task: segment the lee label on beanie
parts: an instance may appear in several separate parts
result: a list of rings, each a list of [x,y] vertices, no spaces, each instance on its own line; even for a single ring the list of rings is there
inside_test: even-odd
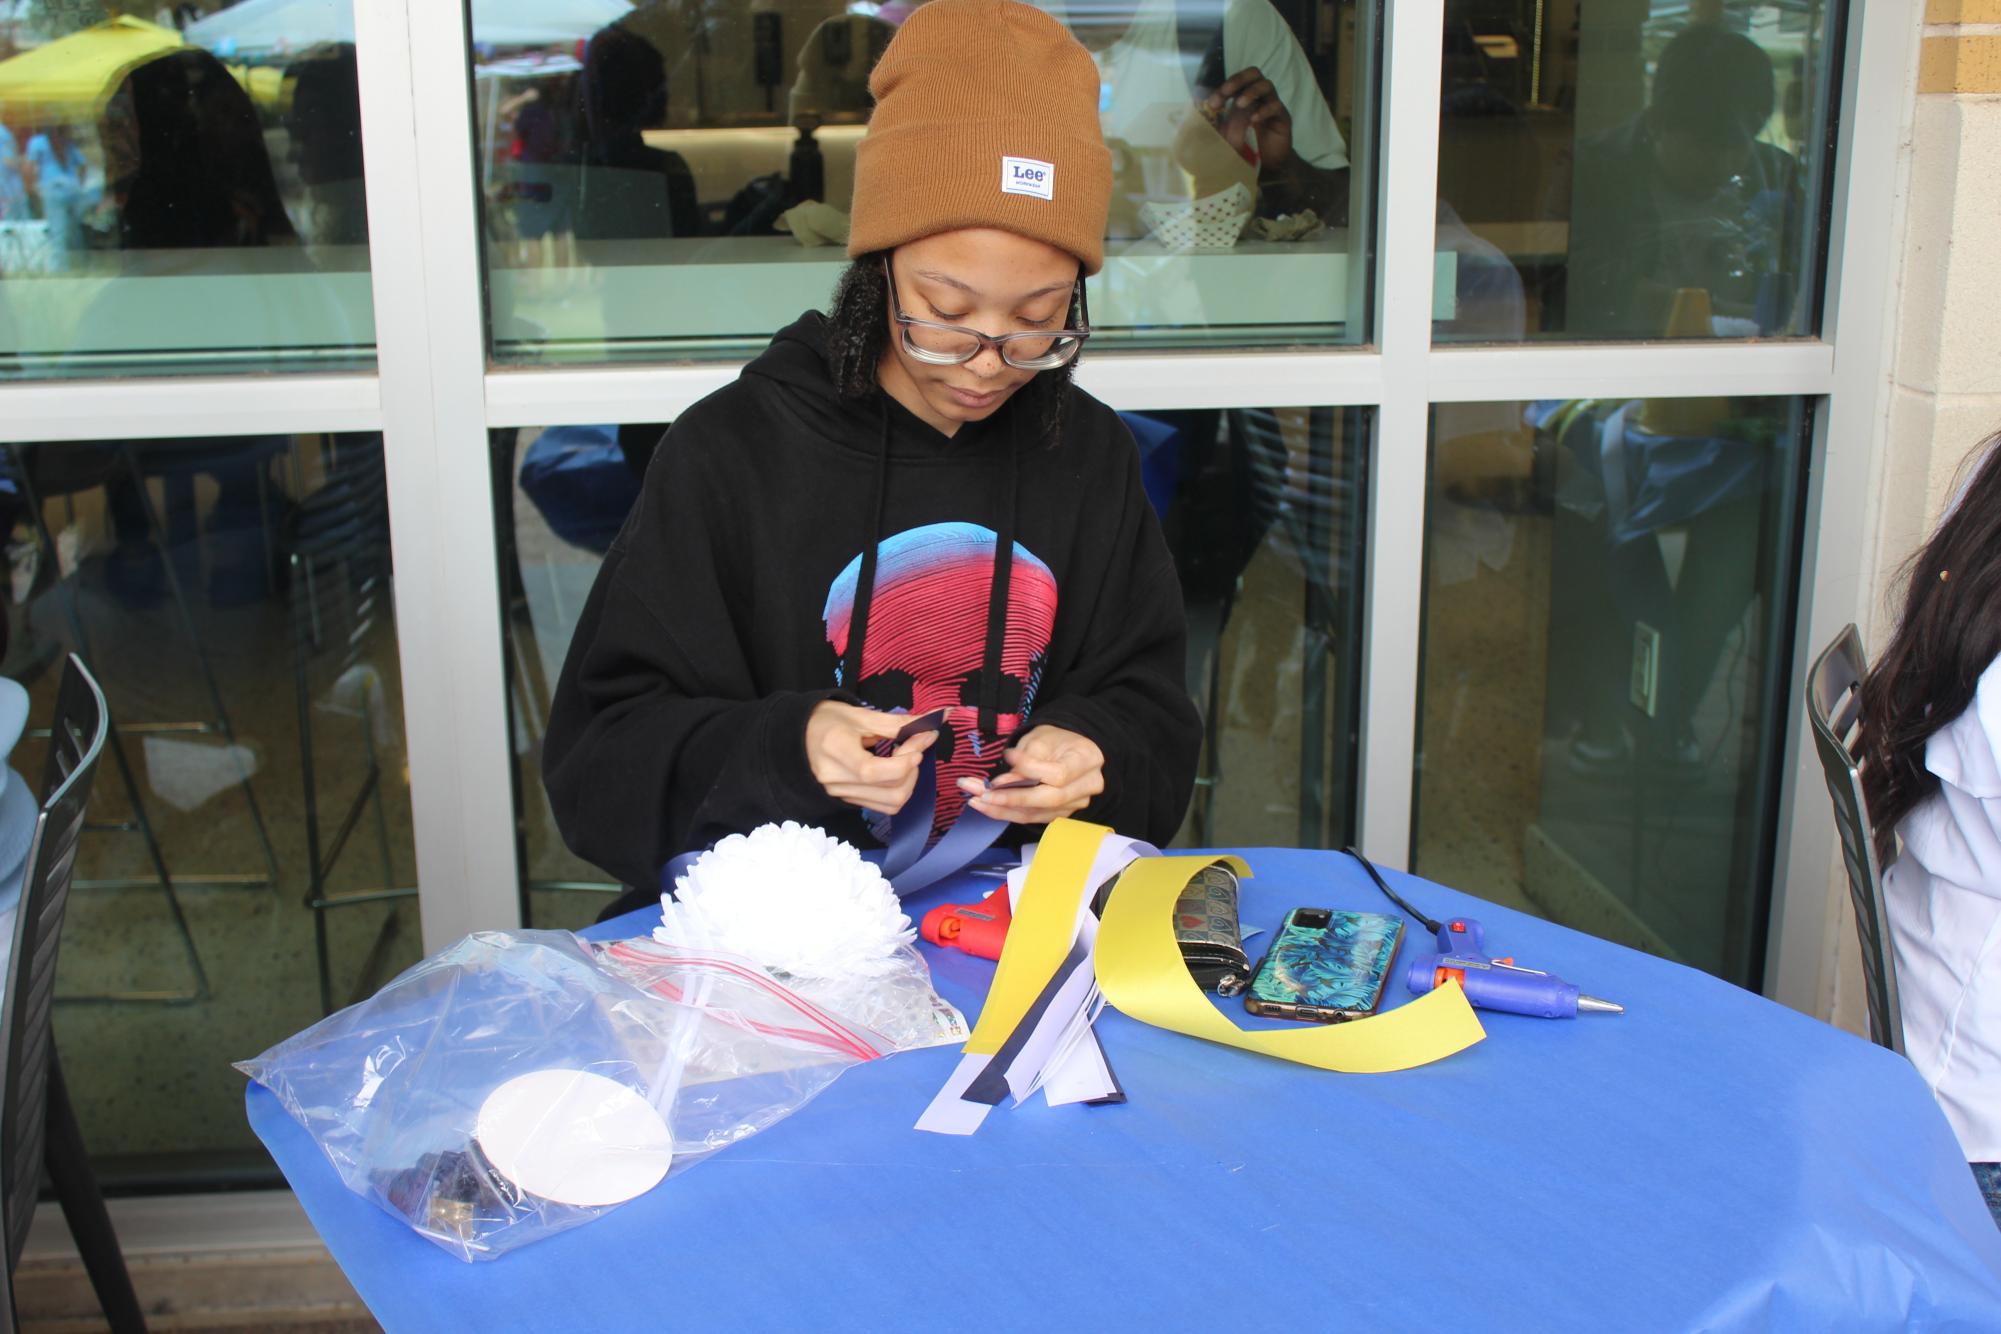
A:
[[[1020,157],[1004,156],[1002,160],[1001,189],[1004,193],[1026,195],[1053,201],[1054,165],[1048,162]]]

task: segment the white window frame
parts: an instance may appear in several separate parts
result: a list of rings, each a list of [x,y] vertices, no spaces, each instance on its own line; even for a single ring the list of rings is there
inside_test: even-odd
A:
[[[1899,132],[1911,109],[1918,15],[1904,0],[1851,0],[1843,61],[1824,338],[1747,344],[1432,346],[1430,321],[1444,0],[1386,0],[1380,137],[1384,174],[1377,218],[1377,344],[1352,350],[1097,355],[1080,372],[1084,385],[1118,408],[1321,406],[1373,408],[1357,823],[1362,847],[1387,865],[1406,866],[1411,841],[1429,408],[1437,402],[1600,396],[1799,395],[1817,399],[1778,836],[1764,988],[1776,999],[1811,1013],[1821,1008],[1835,925],[1833,825],[1801,721],[1800,678],[1816,647],[1866,611],[1872,488],[1883,433]],[[400,0],[354,0],[380,369],[371,374],[0,385],[0,440],[35,441],[378,429],[387,437],[398,623],[425,947],[435,949],[471,929],[519,924],[520,903],[488,430],[579,421],[668,420],[737,373],[737,364],[497,370],[486,366],[471,106],[466,5]]]

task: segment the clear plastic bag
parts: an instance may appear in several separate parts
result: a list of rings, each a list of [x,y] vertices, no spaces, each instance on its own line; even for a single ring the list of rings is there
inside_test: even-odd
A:
[[[967,1026],[963,1016],[933,990],[927,966],[914,946],[904,945],[894,952],[892,964],[879,976],[838,979],[805,978],[767,971],[766,980],[817,1010],[872,1034],[874,1042],[888,1045],[861,1058],[966,1040]],[[594,946],[611,966],[640,986],[675,1000],[681,999],[680,973],[691,968],[703,969],[718,961],[743,966],[749,963],[723,951],[645,938]]]
[[[900,1050],[964,1039],[965,1020],[931,989],[928,972],[914,950],[893,977],[871,984],[872,1014],[839,1013],[741,957],[638,940],[596,946],[562,931],[477,932],[405,972],[368,1000],[340,1012],[237,1067],[269,1089],[320,1145],[344,1183],[463,1260],[483,1260],[600,1216],[618,1205],[567,1202],[526,1188],[496,1166],[493,1122],[480,1119],[497,1089],[541,1071],[582,1072],[573,1081],[652,1108],[666,1135],[649,1163],[666,1160],[669,1177],[792,1113],[854,1064]],[[638,1150],[621,1165],[617,1146],[596,1145],[619,1165],[645,1172]]]

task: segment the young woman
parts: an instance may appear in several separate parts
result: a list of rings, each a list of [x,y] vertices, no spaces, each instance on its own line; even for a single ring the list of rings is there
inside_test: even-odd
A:
[[[1946,1111],[1997,1218],[2001,1222],[2001,446],[1990,440],[1954,506],[1906,570],[1907,590],[1900,625],[1863,687],[1863,790],[1877,834],[1903,1020],[1906,1050]],[[1900,839],[1904,853],[1892,863]]]
[[[967,807],[1020,826],[1076,815],[1160,842],[1175,833],[1191,790],[1200,724],[1183,687],[1185,631],[1176,571],[1140,485],[1137,451],[1117,416],[1070,382],[1089,325],[1082,282],[1100,267],[1110,181],[1093,60],[1053,18],[1021,0],[933,0],[912,14],[873,72],[874,115],[857,155],[849,266],[827,317],[811,312],[783,331],[737,381],[688,410],[665,437],[582,614],[553,702],[545,744],[544,781],[569,846],[634,887],[618,907],[650,901],[667,859],[767,821],[797,818],[866,845],[910,798],[926,748],[938,758],[935,834]],[[944,731],[890,748],[906,717],[942,709]]]

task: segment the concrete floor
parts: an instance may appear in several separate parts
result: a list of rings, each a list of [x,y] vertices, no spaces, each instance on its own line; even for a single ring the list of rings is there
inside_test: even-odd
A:
[[[296,1334],[363,1334],[380,1328],[321,1243],[300,1206],[286,1191],[232,1193],[210,1197],[200,1219],[190,1222],[180,1201],[172,1198],[116,1199],[109,1205],[133,1287],[150,1330],[184,1333],[285,1329]],[[23,1334],[81,1334],[106,1328],[96,1297],[55,1204],[39,1206],[14,1277],[15,1302]]]

